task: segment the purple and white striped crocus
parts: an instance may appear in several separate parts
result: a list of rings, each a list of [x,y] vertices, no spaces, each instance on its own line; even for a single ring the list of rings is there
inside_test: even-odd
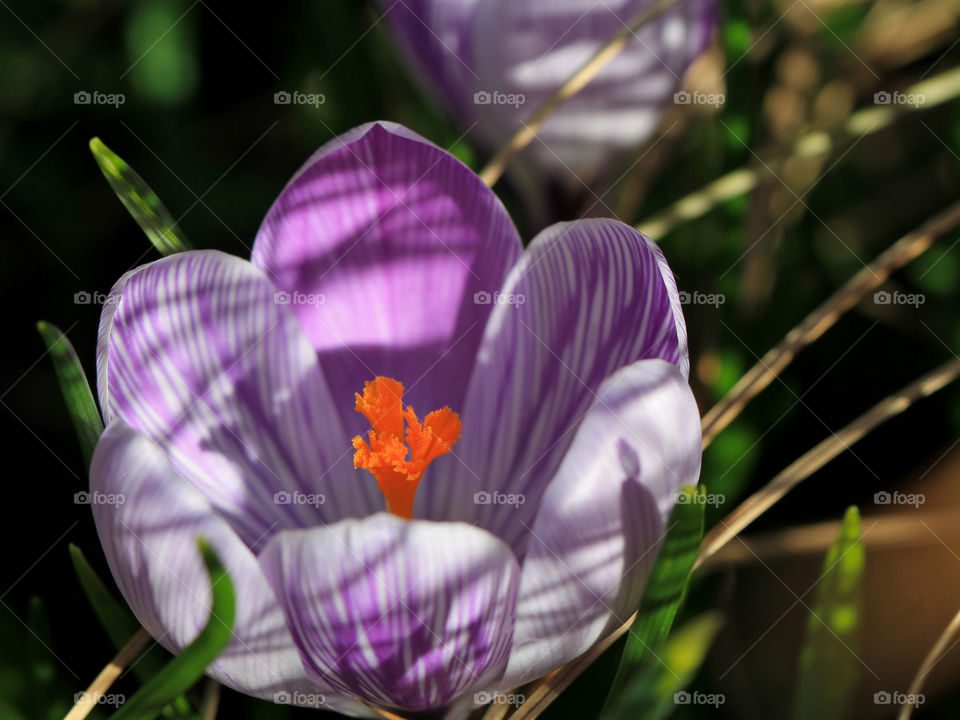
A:
[[[208,618],[209,587],[194,541],[202,534],[223,558],[236,585],[238,605],[233,640],[207,672],[228,686],[258,697],[363,714],[366,703],[402,711],[464,712],[479,692],[510,689],[558,667],[589,648],[635,609],[678,487],[697,482],[700,460],[699,416],[687,379],[686,333],[674,280],[659,249],[627,225],[597,218],[549,227],[525,249],[498,198],[453,156],[400,125],[376,122],[353,130],[321,147],[283,190],[262,224],[249,261],[214,251],[182,252],[140,267],[121,277],[103,311],[98,348],[98,392],[107,424],[91,466],[91,490],[124,495],[125,503],[93,505],[95,521],[114,578],[145,629],[173,653],[188,645]]]
[[[654,4],[651,0],[379,0],[387,21],[419,80],[466,128],[475,129],[480,143],[493,150],[502,145],[529,117],[532,112],[640,12]],[[546,121],[525,153],[537,168],[564,178],[572,172],[585,179],[595,175],[615,156],[649,139],[656,130],[664,106],[671,101],[687,68],[708,44],[716,20],[717,0],[681,0],[674,6],[635,33],[635,37],[584,89],[561,105]]]

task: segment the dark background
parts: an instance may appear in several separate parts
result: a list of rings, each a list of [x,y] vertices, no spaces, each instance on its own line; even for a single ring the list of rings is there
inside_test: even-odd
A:
[[[113,653],[78,587],[66,549],[71,541],[108,577],[88,507],[73,504],[73,494],[87,485],[82,457],[34,322],[45,318],[67,332],[92,379],[99,306],[74,304],[76,292],[106,292],[123,272],[157,255],[105,182],[86,146],[97,135],[150,183],[194,244],[246,256],[261,219],[291,174],[323,142],[365,121],[387,118],[407,125],[479,169],[486,157],[409,78],[373,3],[343,0],[263,4],[154,1],[131,3],[62,0],[0,6],[0,226],[4,243],[1,284],[6,295],[0,418],[6,450],[0,582],[0,716],[60,717]],[[682,289],[725,294],[722,307],[689,307],[692,379],[704,413],[758,358],[842,282],[896,239],[959,196],[960,101],[911,114],[815,164],[782,169],[755,190],[672,232],[661,242]],[[722,78],[726,102],[719,111],[682,114],[679,128],[604,197],[626,222],[639,221],[726,171],[783,153],[797,136],[871,103],[874,91],[900,88],[958,65],[957,3],[901,3],[920,19],[884,36],[877,19],[901,6],[880,2],[748,3],[737,0],[722,7],[722,23],[701,76]],[[711,447],[705,455],[703,481],[728,501],[710,516],[713,522],[791,461],[887,395],[952,357],[960,343],[960,254],[955,230],[894,278],[888,288],[925,294],[921,307],[879,307],[868,297],[795,362]],[[823,551],[709,571],[698,581],[686,614],[717,607],[728,623],[696,686],[728,694],[726,705],[710,717],[771,717],[787,704],[805,612],[798,605],[767,635],[765,631],[817,577]],[[952,449],[960,435],[959,391],[950,387],[886,424],[820,471],[757,522],[748,534],[839,519],[847,504],[859,504],[867,520],[883,511],[871,503],[875,490],[922,488],[944,511],[958,499]],[[905,689],[910,673],[960,603],[960,538],[927,537],[917,546],[868,551],[865,665],[862,692],[864,718],[878,712],[868,699],[877,689]],[[955,701],[957,658],[948,654],[921,716],[944,716]],[[307,716],[224,691],[222,718]],[[598,707],[609,679],[600,669],[574,688],[566,708]],[[284,89],[325,94],[321,107],[274,105],[273,94]],[[120,108],[73,104],[75,91],[124,93]],[[509,178],[497,186],[528,240],[538,229],[519,209]],[[128,694],[135,688],[127,677],[117,687]]]

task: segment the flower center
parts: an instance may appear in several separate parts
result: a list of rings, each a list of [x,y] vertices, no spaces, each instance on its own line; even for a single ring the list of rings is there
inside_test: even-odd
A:
[[[414,498],[420,480],[429,464],[436,458],[449,452],[460,436],[461,424],[458,415],[447,407],[428,413],[421,424],[411,406],[403,410],[402,399],[404,387],[399,381],[385,377],[377,377],[373,380],[365,383],[363,395],[357,394],[355,409],[366,417],[372,426],[366,442],[361,435],[354,437],[352,443],[355,450],[354,467],[368,470],[376,478],[378,487],[385,497],[388,512],[412,520]]]

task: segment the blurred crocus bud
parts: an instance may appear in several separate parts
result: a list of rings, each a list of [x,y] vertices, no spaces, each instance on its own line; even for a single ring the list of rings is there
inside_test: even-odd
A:
[[[603,46],[653,2],[649,0],[443,0],[380,0],[388,21],[421,81],[487,149],[492,151],[508,140],[540,105]],[[524,156],[539,172],[560,176],[575,174],[588,183],[619,153],[639,145],[653,135],[665,106],[674,102],[684,71],[707,45],[716,17],[716,0],[681,0],[638,30],[623,50],[580,92],[562,104],[546,121]]]

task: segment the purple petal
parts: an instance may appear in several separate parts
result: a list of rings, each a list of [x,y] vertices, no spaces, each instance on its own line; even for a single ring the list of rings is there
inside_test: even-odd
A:
[[[686,333],[675,284],[660,250],[631,227],[613,220],[592,219],[554,225],[539,235],[508,278],[489,321],[464,403],[462,438],[455,448],[452,478],[426,473],[418,494],[420,517],[469,520],[503,538],[521,557],[529,525],[546,486],[560,464],[581,419],[595,399],[600,384],[616,370],[642,359],[659,358],[677,365],[685,376],[687,370]],[[505,494],[504,502],[475,503],[475,492]],[[510,495],[524,498],[518,508],[510,504]]]
[[[471,32],[472,22],[479,0],[380,0],[388,24],[392,29],[399,44],[411,63],[414,77],[463,122],[470,123],[475,112],[473,97],[464,91],[479,83],[479,79],[472,67]]]
[[[494,536],[466,524],[408,521],[389,514],[379,514],[360,520],[346,520],[331,526],[278,533],[260,556],[263,568],[284,610],[309,676],[324,678],[341,694],[361,697],[367,701],[408,710],[422,710],[446,705],[456,696],[500,678],[508,653],[520,571],[512,551]]]
[[[715,13],[715,0],[684,0],[638,31],[628,45],[599,75],[547,119],[528,151],[538,164],[569,173],[594,174],[618,154],[649,139],[657,128],[663,108],[672,98],[688,65],[706,48]],[[495,143],[512,134],[531,113],[627,24],[651,0],[609,0],[600,4],[583,0],[517,2],[508,0],[480,3],[473,22],[474,69],[487,86],[478,89],[524,95],[524,104],[494,103],[477,106],[480,125]]]
[[[372,479],[358,475],[352,468],[349,440],[342,429],[313,350],[288,307],[274,303],[274,288],[261,271],[246,261],[214,251],[179,253],[135,270],[120,280],[102,319],[98,363],[99,395],[107,420],[118,417],[159,443],[185,478],[205,496],[255,551],[273,531],[283,527],[302,527],[347,516],[363,516],[383,507],[383,500]]]
[[[491,149],[499,147],[529,118],[530,114],[645,7],[651,4],[650,0],[609,0],[600,4],[591,0],[419,0],[397,3],[381,0],[391,27],[412,59],[414,67],[465,126],[477,122],[482,141]],[[716,0],[684,0],[636,33],[626,48],[579,93],[562,104],[546,121],[525,154],[538,165],[584,176],[595,174],[618,154],[649,139],[657,127],[664,106],[671,100],[687,67],[706,48],[716,18]]]
[[[289,294],[292,309],[319,355],[324,374],[336,393],[337,408],[350,433],[366,430],[366,423],[353,409],[353,394],[377,374],[398,379],[408,387],[406,401],[422,413],[447,405],[458,407],[491,306],[473,302],[475,293],[497,289],[520,253],[519,236],[501,203],[474,173],[448,153],[406,129],[390,123],[374,123],[356,129],[322,148],[281,193],[259,230],[252,258]]]
[[[697,484],[700,466],[700,422],[696,404],[686,380],[675,366],[659,360],[645,360],[623,369],[603,383],[554,480],[550,483],[532,527],[530,545],[523,565],[513,647],[503,687],[512,687],[549,672],[587,650],[606,633],[627,620],[639,604],[649,569],[656,555],[665,522],[681,486]]]
[[[236,593],[237,609],[233,640],[208,670],[211,676],[232,688],[271,700],[274,692],[317,692],[307,680],[282,613],[254,555],[208,502],[176,471],[158,445],[120,420],[113,420],[99,441],[91,465],[91,503],[96,525],[114,579],[142,625],[167,649],[176,653],[192,641],[208,620],[210,608],[209,580],[195,543],[201,535],[211,544],[227,568]]]

